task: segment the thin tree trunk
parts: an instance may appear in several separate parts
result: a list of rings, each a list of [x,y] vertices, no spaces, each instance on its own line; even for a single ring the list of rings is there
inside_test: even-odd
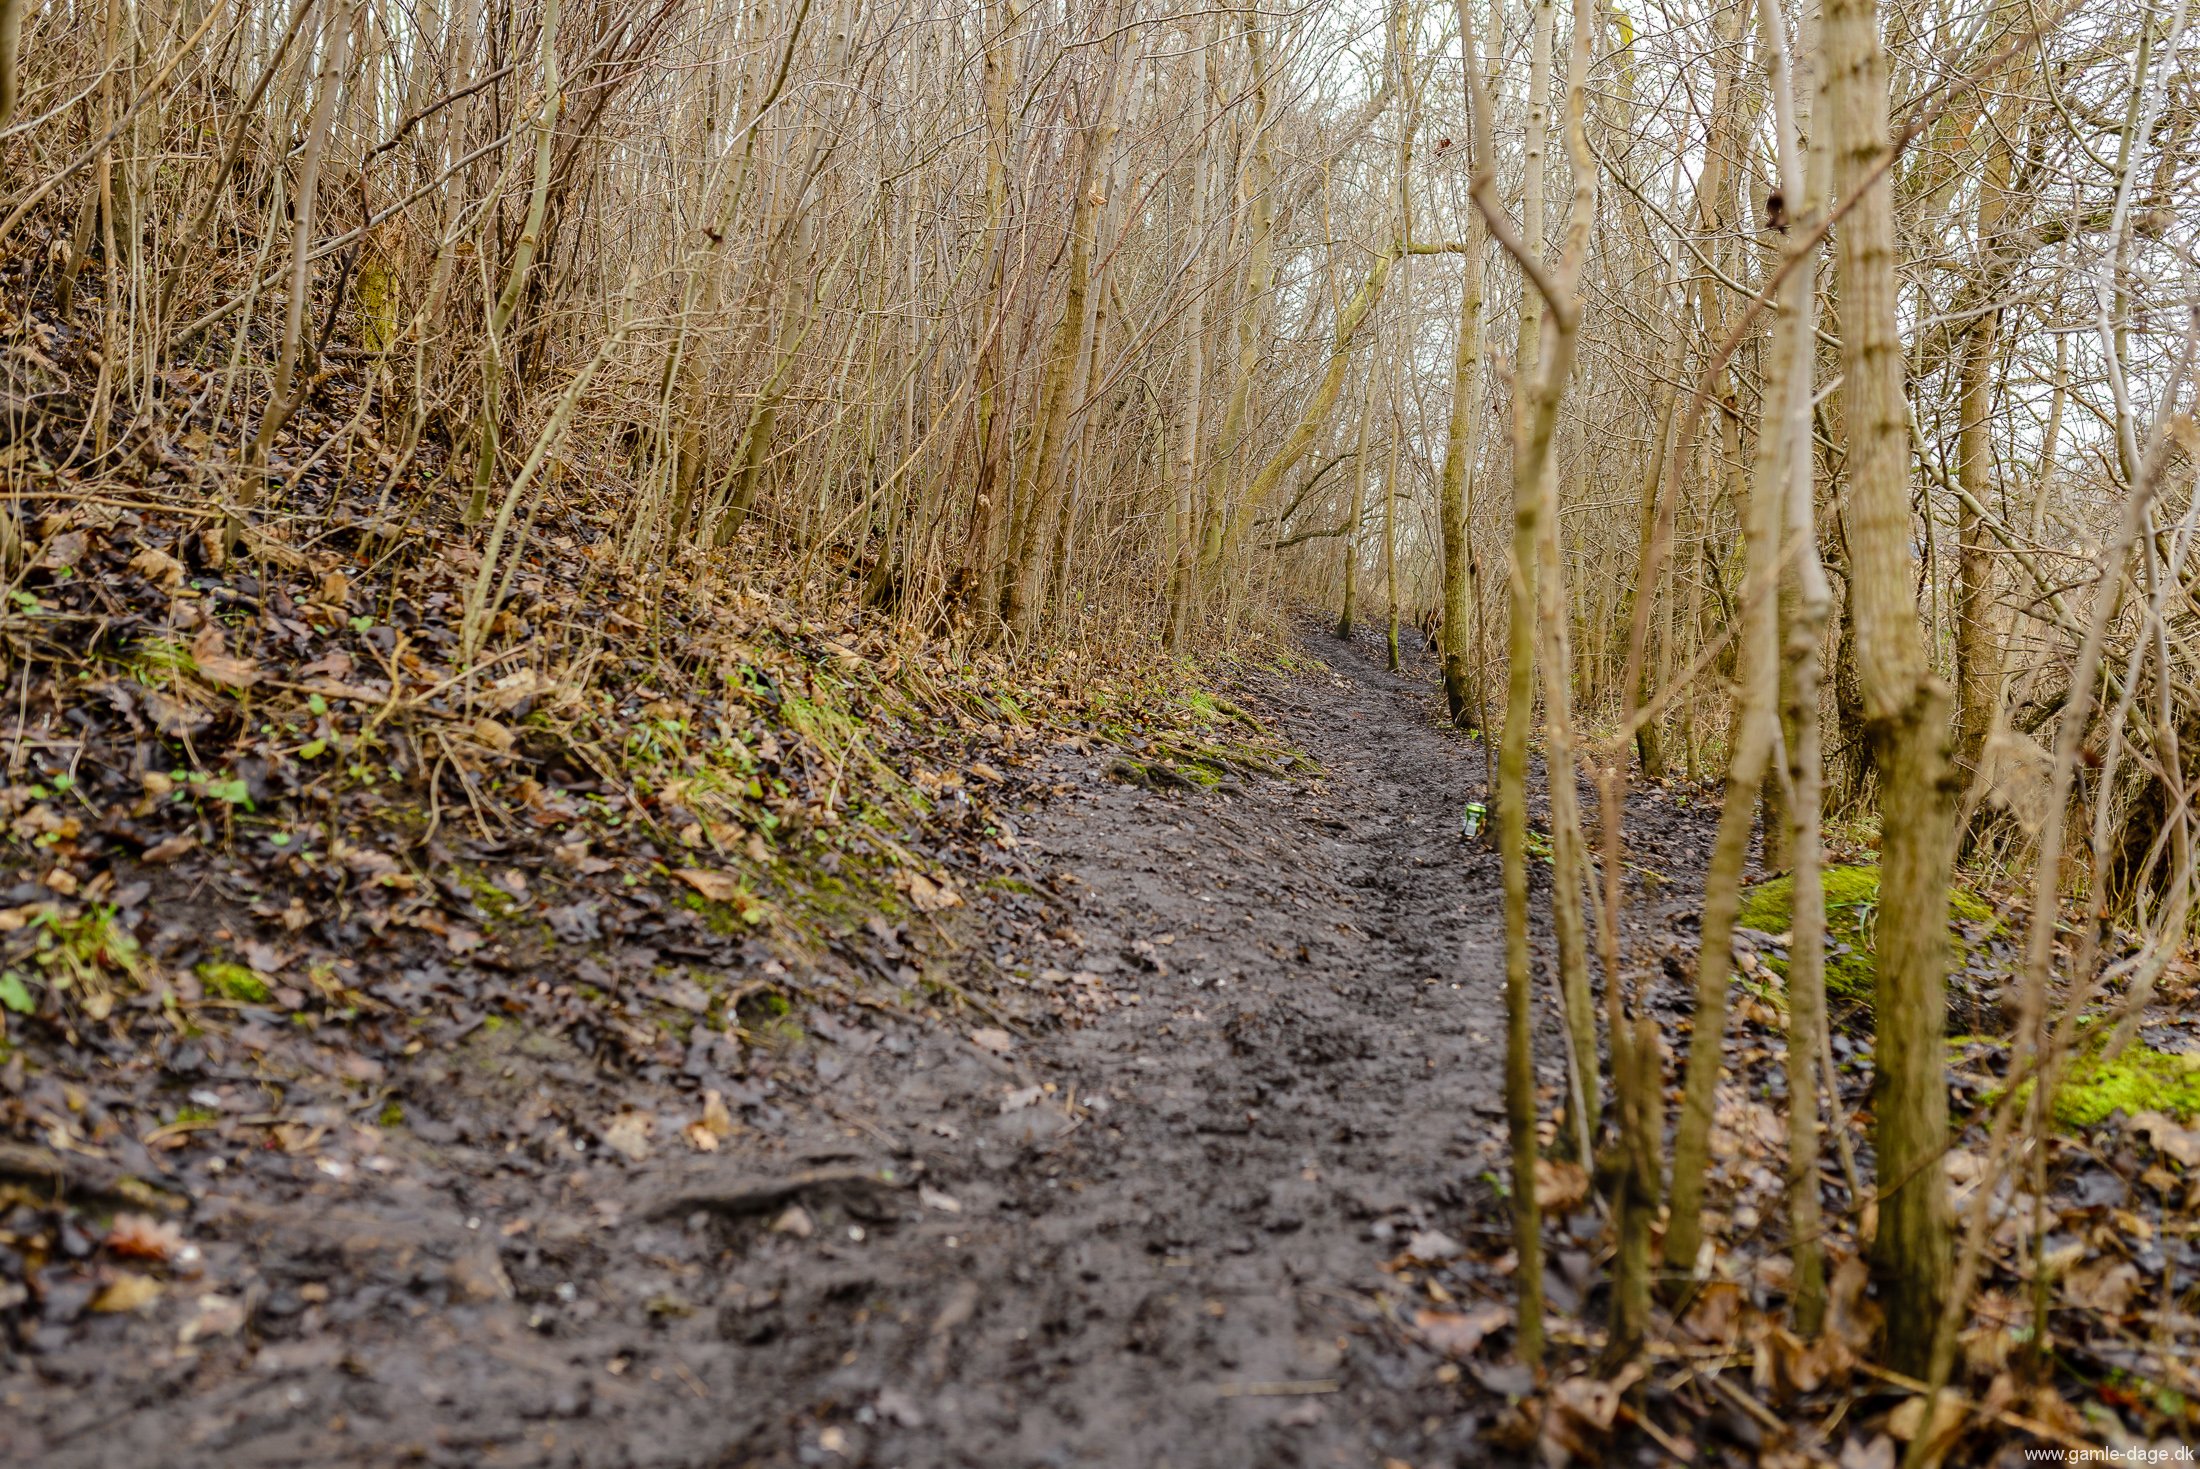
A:
[[[1798,265],[1780,289],[1764,411],[1767,424],[1778,418],[1779,451],[1785,456],[1784,489],[1778,491],[1788,565],[1782,576],[1782,693],[1789,795],[1787,844],[1793,879],[1787,1050],[1790,1236],[1796,1330],[1808,1339],[1821,1331],[1827,1301],[1819,1175],[1818,1058],[1825,1049],[1824,906],[1820,820],[1820,656],[1831,598],[1817,543],[1811,404],[1816,302],[1814,272]],[[1820,146],[1803,149],[1810,99],[1798,94],[1785,17],[1778,4],[1759,7],[1771,67],[1780,191],[1794,203],[1791,228],[1809,232],[1825,207],[1826,150]],[[1778,469],[1766,481],[1779,483]]]
[[[1441,549],[1441,648],[1446,708],[1454,723],[1465,724],[1480,710],[1479,668],[1473,654],[1471,622],[1477,600],[1471,539],[1473,477],[1480,453],[1482,421],[1482,339],[1485,280],[1486,227],[1478,214],[1469,212],[1462,257],[1462,292],[1452,378],[1452,398],[1439,493]],[[1465,0],[1457,4],[1464,73],[1481,76],[1472,10]],[[1470,170],[1481,165],[1470,156]]]
[[[1875,1135],[1880,1199],[1873,1262],[1887,1312],[1890,1366],[1922,1376],[1950,1277],[1950,1213],[1941,1154],[1947,1135],[1944,1045],[1947,893],[1955,796],[1948,761],[1948,693],[1927,664],[1913,592],[1907,418],[1897,310],[1892,189],[1879,165],[1888,137],[1886,71],[1879,43],[1877,0],[1827,0],[1824,10],[1824,117],[1833,157],[1833,191],[1849,208],[1835,236],[1841,295],[1850,586],[1864,717],[1879,771],[1882,839],[1879,909],[1875,932]]]
[[[304,345],[305,318],[311,295],[311,261],[319,177],[344,80],[352,34],[352,0],[337,0],[324,28],[324,52],[314,106],[302,152],[293,211],[292,273],[274,383],[249,451],[236,511],[225,521],[224,550],[233,552],[247,516],[258,501],[267,457],[273,443],[294,412],[302,395],[296,378]]]
[[[1274,164],[1269,122],[1270,98],[1267,54],[1258,9],[1248,7],[1242,16],[1250,77],[1250,155],[1242,189],[1247,221],[1245,286],[1236,317],[1237,354],[1224,416],[1216,437],[1205,502],[1207,537],[1201,558],[1210,575],[1226,553],[1235,549],[1235,538],[1225,533],[1233,520],[1226,503],[1229,476],[1244,448],[1252,389],[1274,277]]]
[[[1064,304],[1042,370],[1040,391],[1024,467],[1020,473],[1002,613],[1003,621],[1016,638],[1027,641],[1035,632],[1043,607],[1046,572],[1051,562],[1052,534],[1059,518],[1064,487],[1060,450],[1086,345],[1101,167],[1114,138],[1124,31],[1107,59],[1095,117],[1082,132],[1080,167],[1071,210]]]
[[[1523,299],[1538,298],[1538,318],[1546,318],[1534,373],[1522,376],[1515,407],[1513,548],[1509,567],[1508,698],[1497,789],[1507,945],[1507,1041],[1506,1086],[1519,1309],[1516,1351],[1524,1363],[1540,1364],[1543,1348],[1541,1214],[1535,1197],[1536,1111],[1532,1046],[1532,966],[1527,927],[1526,773],[1529,720],[1533,703],[1538,534],[1558,412],[1572,370],[1581,320],[1579,284],[1594,224],[1597,170],[1585,136],[1586,93],[1595,23],[1595,0],[1574,0],[1566,101],[1568,147],[1573,184],[1564,248],[1555,271],[1544,266],[1540,246],[1540,162],[1524,198],[1531,234],[1515,230],[1496,198],[1492,110],[1480,77],[1467,78],[1478,166],[1471,191],[1475,204],[1529,281]],[[1531,68],[1530,154],[1540,161],[1553,17],[1549,0],[1538,0]]]
[[[1363,392],[1348,511],[1343,538],[1343,593],[1335,634],[1342,640],[1349,640],[1353,633],[1359,557],[1358,536],[1364,509],[1367,458],[1372,414],[1372,390],[1375,370],[1372,355]]]
[[[1185,385],[1175,468],[1175,526],[1171,572],[1168,587],[1168,635],[1171,648],[1181,651],[1188,632],[1196,579],[1198,554],[1196,512],[1202,412],[1206,383],[1207,295],[1202,290],[1184,313],[1181,350],[1185,361]],[[1196,151],[1191,180],[1194,252],[1182,277],[1189,287],[1197,291],[1210,223],[1213,145],[1203,140]],[[1210,23],[1202,31],[1211,63],[1213,27]],[[1187,68],[1187,76],[1199,75]]]
[[[561,0],[546,0],[541,20],[540,61],[543,95],[535,126],[536,145],[533,180],[527,213],[502,287],[491,311],[486,336],[480,428],[472,491],[463,520],[468,526],[478,524],[487,514],[490,484],[498,457],[507,338],[543,236],[555,153],[555,127],[562,101],[557,52]]]
[[[1955,763],[1967,780],[1976,776],[2001,693],[1999,642],[1993,624],[1993,555],[1990,535],[1978,508],[1989,500],[1993,470],[1991,437],[1992,371],[2000,346],[2000,311],[1992,308],[1979,315],[1965,335],[1959,392],[1958,483],[1965,493],[1958,502],[1958,553],[1955,625],[1956,727]],[[2008,149],[1996,141],[1978,187],[1977,226],[1980,248],[1988,261],[1987,274],[1993,276],[2009,169]]]

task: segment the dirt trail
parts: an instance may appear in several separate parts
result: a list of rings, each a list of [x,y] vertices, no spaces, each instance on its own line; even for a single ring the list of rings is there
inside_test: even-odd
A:
[[[450,1072],[452,1121],[419,1153],[398,1150],[372,1188],[302,1188],[292,1209],[206,1213],[212,1263],[250,1285],[251,1343],[217,1359],[129,1344],[119,1320],[0,1377],[0,1418],[17,1415],[16,1446],[46,1464],[451,1464],[1021,1466],[1431,1465],[1486,1462],[1479,1392],[1392,1320],[1408,1292],[1381,1269],[1421,1229],[1468,1235],[1497,1222],[1482,1175],[1501,1160],[1502,949],[1495,853],[1461,842],[1460,809],[1480,785],[1480,749],[1433,720],[1426,677],[1388,675],[1369,648],[1313,639],[1330,671],[1269,679],[1257,693],[1324,774],[1198,793],[1157,793],[1108,778],[1099,755],[1064,751],[1022,838],[1064,896],[1001,903],[982,939],[1044,983],[1090,996],[1089,1023],[1045,1032],[821,1024],[816,1087],[769,1148],[736,1147],[680,1171],[540,1167],[462,1115],[525,1104]],[[559,1086],[561,1058],[536,1056],[502,1074]],[[850,1177],[886,1164],[898,1188]]]

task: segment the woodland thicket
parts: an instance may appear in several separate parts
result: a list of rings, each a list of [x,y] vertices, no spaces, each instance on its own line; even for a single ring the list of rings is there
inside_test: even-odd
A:
[[[128,504],[148,482],[201,517],[193,554],[210,564],[324,533],[312,472],[371,487],[360,531],[390,560],[470,548],[451,677],[585,677],[591,630],[507,617],[550,526],[589,528],[592,575],[640,625],[707,582],[861,598],[882,619],[1009,660],[1067,646],[1199,656],[1306,606],[1437,643],[1450,715],[1488,737],[1509,924],[1510,1090],[1521,1356],[1540,1354],[1538,1150],[1596,1159],[1618,1226],[1611,1353],[1639,1349],[1656,1293],[1697,1267],[1720,1048],[1695,1047],[1671,1097],[1623,942],[1624,795],[1637,782],[1723,779],[1726,796],[1706,885],[1693,1033],[1721,1033],[1745,863],[1794,874],[1786,1018],[1795,1321],[1815,1333],[1824,1312],[1825,823],[1876,831],[1873,1145],[1865,1192],[1892,1369],[1945,1383],[1984,1228],[1947,1195],[1947,896],[1957,863],[2027,885],[2008,1084],[1983,1124],[1995,1178],[2037,1166],[2083,1013],[2133,1021],[2190,932],[2195,858],[2181,737],[2200,724],[2193,365],[2200,338],[2200,75],[2186,0],[1409,0],[1212,8],[1138,0],[594,0],[48,0],[0,0],[0,460],[10,506],[69,492]],[[1556,971],[1571,1082],[1555,1110],[1534,1091],[1530,751],[1547,769]],[[41,528],[0,510],[0,568],[20,577]]]

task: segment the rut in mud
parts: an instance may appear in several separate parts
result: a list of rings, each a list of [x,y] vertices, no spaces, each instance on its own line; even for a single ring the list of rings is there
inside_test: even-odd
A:
[[[47,1341],[36,1367],[0,1381],[21,1447],[48,1464],[757,1464],[1210,1466],[1484,1462],[1481,1431],[1504,1400],[1406,1330],[1418,1301],[1393,1263],[1436,1230],[1498,1258],[1504,1217],[1486,1177],[1502,1171],[1502,938],[1496,854],[1461,840],[1459,814],[1482,790],[1480,746],[1436,723],[1425,677],[1386,674],[1371,649],[1312,638],[1327,669],[1262,677],[1252,692],[1322,774],[1161,793],[1111,778],[1099,755],[1064,748],[1022,837],[1053,892],[998,902],[963,932],[968,980],[1009,965],[1080,996],[1089,1018],[1077,1027],[1026,1027],[1009,981],[957,1028],[816,1020],[814,1087],[784,1107],[776,1139],[741,1142],[672,1174],[593,1154],[568,1169],[532,1165],[483,1119],[526,1108],[528,1091],[586,1088],[577,1057],[515,1042],[502,1072],[423,1059],[411,1096],[439,1093],[448,1122],[346,1186],[312,1178],[282,1207],[205,1200],[193,1230],[253,1316],[245,1341],[214,1354],[136,1343],[113,1317]],[[1508,1282],[1492,1271],[1454,1317],[1498,1330]],[[1557,1047],[1542,1003],[1544,1086],[1557,1095]]]

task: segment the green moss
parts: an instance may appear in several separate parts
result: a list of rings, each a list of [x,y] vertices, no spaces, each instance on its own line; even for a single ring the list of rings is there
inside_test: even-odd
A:
[[[1827,940],[1825,976],[1828,993],[1841,1000],[1867,1004],[1872,994],[1874,975],[1872,953],[1879,898],[1879,869],[1874,865],[1831,865],[1822,872]],[[1789,933],[1793,923],[1794,878],[1790,874],[1746,890],[1737,920],[1740,925],[1773,934]],[[1967,957],[1979,942],[2002,931],[2002,921],[1988,905],[1962,887],[1949,888],[1951,939]],[[1768,959],[1769,967],[1785,976],[1785,960]],[[1976,941],[1967,930],[1983,925]]]
[[[2074,1063],[2055,1098],[2055,1118],[2066,1127],[2085,1127],[2099,1124],[2118,1111],[2131,1115],[2148,1110],[2167,1113],[2184,1122],[2200,1114],[2200,1055],[2169,1054],[2135,1043],[2126,1047],[2114,1061],[2101,1061],[2098,1046]]]
[[[455,871],[455,881],[466,890],[477,908],[491,920],[509,920],[521,911],[520,904],[511,893],[480,872],[461,868]]]
[[[263,978],[246,966],[226,961],[206,961],[195,968],[206,994],[241,1003],[265,1003],[271,998],[271,991]]]

